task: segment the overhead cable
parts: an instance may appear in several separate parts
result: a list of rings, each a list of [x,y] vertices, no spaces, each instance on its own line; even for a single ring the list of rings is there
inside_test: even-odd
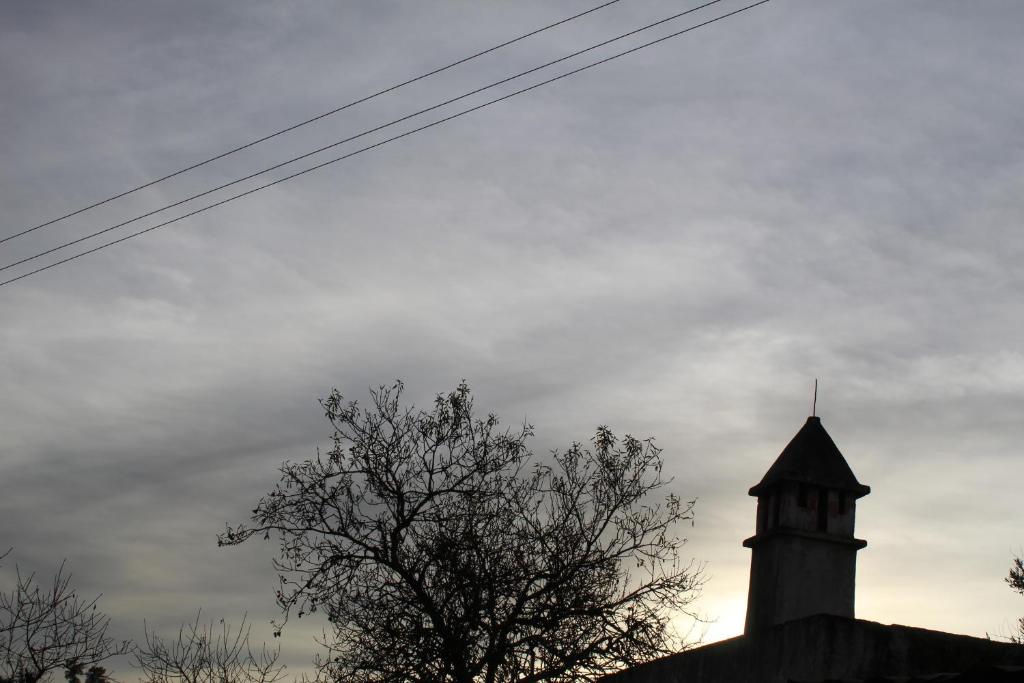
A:
[[[548,30],[562,25],[607,7],[622,0],[610,0],[600,5],[529,32],[441,67],[373,93],[326,112],[279,130],[156,179],[111,196],[107,198],[6,237],[0,239],[1,244],[71,217],[75,216],[206,165],[269,140],[406,86],[435,75]]]
[[[519,95],[574,75],[627,55],[663,42],[770,2],[770,0],[760,0],[738,9],[599,60],[505,95],[496,98],[343,155],[315,165],[200,208],[169,220],[111,241],[7,280],[0,282],[1,287],[38,273],[53,268],[114,245],[155,230],[257,192],[403,138]]]
[[[0,266],[0,272],[7,270],[131,224],[143,219],[233,186],[272,171],[382,130],[533,73],[592,51],[724,1],[720,0],[710,0],[702,5],[677,13],[577,51],[422,109],[276,164],[136,216],[16,261]]]

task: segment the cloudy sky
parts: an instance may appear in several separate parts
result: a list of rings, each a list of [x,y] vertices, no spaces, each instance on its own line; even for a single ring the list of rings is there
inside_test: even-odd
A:
[[[977,635],[1008,633],[1024,604],[1001,580],[1024,545],[1020,492],[1024,471],[1024,284],[1022,278],[1024,195],[1024,4],[1014,1],[773,0],[766,5],[70,263],[0,287],[0,545],[14,547],[1,580],[9,581],[14,562],[49,573],[65,557],[82,592],[99,594],[119,636],[137,637],[144,621],[166,630],[195,614],[253,619],[257,638],[268,637],[273,605],[273,543],[218,550],[214,537],[226,522],[238,523],[272,485],[280,461],[308,457],[331,436],[316,400],[335,387],[351,398],[366,398],[368,387],[402,378],[416,403],[468,379],[480,408],[535,425],[538,453],[587,438],[597,424],[658,440],[679,495],[700,499],[686,552],[706,564],[710,579],[696,608],[709,619],[707,641],[741,632],[755,503],[746,494],[808,415],[814,377],[821,380],[818,412],[860,479],[874,490],[859,506],[858,617]],[[0,4],[0,237],[14,233],[594,5],[600,2],[392,2],[12,1]],[[0,245],[1,266],[693,6],[676,0],[622,0],[609,8],[125,199]],[[699,13],[332,151],[335,156],[746,4],[728,0]],[[308,625],[286,633],[285,659],[300,668],[313,653]],[[131,225],[138,230],[202,205],[196,202]],[[0,272],[5,280],[57,259],[55,255]]]

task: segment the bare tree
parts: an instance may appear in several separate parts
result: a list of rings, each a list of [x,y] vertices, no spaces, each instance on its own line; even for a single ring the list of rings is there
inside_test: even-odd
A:
[[[117,641],[108,635],[110,619],[97,608],[98,597],[88,600],[80,597],[70,583],[71,577],[62,562],[49,586],[40,585],[34,574],[24,575],[17,568],[15,585],[10,591],[0,592],[0,683],[36,683],[46,678],[55,670],[83,673],[87,667],[100,670],[92,672],[94,680],[98,672],[104,680],[107,672],[97,665],[111,657],[128,653],[132,647],[130,641]]]
[[[306,462],[283,464],[281,481],[254,509],[251,526],[228,527],[219,542],[230,545],[273,533],[280,537],[278,601],[286,622],[290,613],[325,612],[332,632],[324,636],[329,656],[317,661],[322,675],[335,680],[377,682],[428,681],[441,683],[563,681],[591,678],[673,651],[679,644],[671,628],[700,588],[700,569],[679,564],[680,539],[673,535],[678,522],[692,519],[693,501],[684,504],[672,494],[650,501],[665,485],[659,451],[650,440],[618,439],[605,426],[598,429],[591,449],[575,443],[566,451],[553,453],[550,465],[535,461],[525,445],[532,428],[500,431],[495,415],[476,420],[469,388],[463,383],[451,393],[438,396],[429,412],[401,407],[402,383],[371,392],[373,406],[364,411],[335,392],[322,404],[335,429],[333,450]]]
[[[250,646],[249,639],[251,627],[247,625],[245,616],[237,630],[221,618],[218,627],[212,623],[202,623],[198,611],[195,620],[180,627],[176,638],[167,640],[145,628],[145,643],[135,651],[135,664],[143,670],[146,683],[274,683],[283,676],[284,665],[277,665],[280,649],[271,649],[264,645],[255,652]]]

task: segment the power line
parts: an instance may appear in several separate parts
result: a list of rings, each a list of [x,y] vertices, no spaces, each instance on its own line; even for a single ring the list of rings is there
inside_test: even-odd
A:
[[[498,86],[613,43],[700,10],[724,0],[710,0],[702,5],[683,11],[532,68],[507,77],[369,129],[355,135],[337,141],[239,178],[139,215],[16,261],[0,266],[0,272],[7,270],[128,225],[162,212],[238,184],[277,169],[395,125]]]
[[[0,286],[4,286],[95,252],[177,222],[219,206],[365,152],[452,120],[481,109],[579,73],[640,50],[663,42],[769,2],[770,0],[759,1],[722,15],[591,63],[549,79],[491,100],[346,154],[307,168],[284,177],[195,210],[164,222],[111,241],[7,280],[0,282]]]
[[[610,0],[592,8],[537,29],[418,76],[412,78],[308,119],[196,163],[164,176],[137,186],[76,210],[4,238],[0,238],[1,243],[17,238],[42,228],[106,204],[185,173],[272,139],[370,100],[445,71],[543,32],[567,23],[607,7],[621,0]]]

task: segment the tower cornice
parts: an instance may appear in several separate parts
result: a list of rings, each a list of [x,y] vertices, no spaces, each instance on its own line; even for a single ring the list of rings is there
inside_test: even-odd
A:
[[[754,535],[741,542],[744,547],[750,548],[775,538],[784,537],[795,537],[814,540],[847,546],[859,550],[867,546],[867,541],[851,537],[845,537],[823,532],[812,531],[787,527],[778,527]]]

